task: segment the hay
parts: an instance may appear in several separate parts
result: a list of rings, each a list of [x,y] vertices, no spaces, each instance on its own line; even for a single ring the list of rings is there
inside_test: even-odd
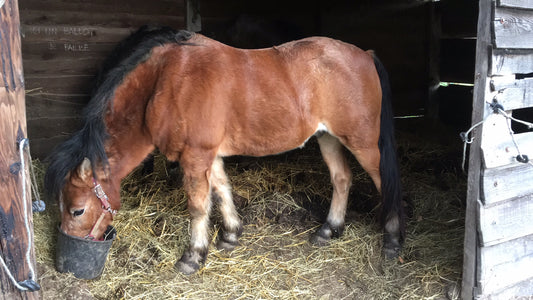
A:
[[[408,225],[408,235],[402,255],[402,262],[381,259],[381,232],[375,220],[375,202],[366,208],[359,203],[376,201],[369,178],[353,160],[354,187],[349,211],[344,235],[326,247],[314,247],[308,243],[309,234],[318,228],[326,213],[331,190],[327,168],[319,158],[315,142],[306,149],[295,151],[281,157],[269,157],[255,160],[229,159],[226,163],[227,172],[233,185],[235,200],[244,222],[244,230],[240,246],[230,253],[222,252],[212,246],[205,265],[197,274],[185,276],[174,271],[174,264],[189,242],[189,221],[186,209],[186,195],[181,187],[178,169],[167,164],[161,156],[156,157],[154,174],[143,177],[138,169],[125,179],[122,188],[122,207],[114,222],[118,236],[111,249],[103,275],[98,280],[88,281],[79,280],[68,274],[59,274],[54,270],[57,206],[48,203],[48,211],[34,216],[37,259],[44,300],[72,296],[102,299],[409,299],[442,299],[455,297],[462,269],[462,250],[464,218],[465,179],[457,170],[436,164],[449,159],[449,150],[405,142],[401,146],[404,190],[413,207]],[[215,242],[219,230],[220,216],[215,213],[212,219],[212,237]],[[37,163],[41,172],[44,165]]]

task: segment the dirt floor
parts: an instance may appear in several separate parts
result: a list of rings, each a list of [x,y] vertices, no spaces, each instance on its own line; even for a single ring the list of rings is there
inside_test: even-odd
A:
[[[326,215],[331,191],[327,168],[321,160],[316,142],[312,139],[305,148],[282,155],[256,159],[230,158],[226,160],[226,168],[232,184],[236,204],[245,224],[240,246],[230,253],[220,252],[212,245],[205,266],[196,274],[187,277],[174,271],[174,263],[188,244],[188,220],[179,167],[165,162],[162,157],[156,156],[154,174],[144,175],[139,168],[123,182],[122,205],[114,224],[118,232],[101,277],[91,281],[75,279],[71,274],[59,274],[54,267],[57,218],[57,205],[49,202],[47,211],[34,216],[38,270],[43,299],[346,299],[457,299],[460,288],[466,190],[466,177],[461,169],[462,145],[457,135],[441,127],[428,125],[422,120],[398,120],[398,147],[407,212],[409,216],[405,246],[399,260],[387,261],[381,257],[381,231],[376,221],[377,202],[378,198],[369,178],[352,158],[351,164],[354,176],[344,235],[326,247],[315,247],[308,242],[309,235],[319,227]],[[220,217],[215,213],[212,219],[212,237],[216,240]]]

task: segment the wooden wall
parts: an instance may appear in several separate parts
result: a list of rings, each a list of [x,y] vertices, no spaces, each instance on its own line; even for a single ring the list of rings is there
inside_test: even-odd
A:
[[[88,95],[92,85],[92,81],[101,63],[117,43],[139,27],[145,24],[161,24],[179,28],[184,28],[184,1],[176,0],[153,0],[149,1],[137,0],[96,0],[92,1],[76,0],[19,0],[22,37],[23,64],[25,76],[28,131],[30,137],[32,152],[35,157],[43,158],[49,154],[53,147],[66,138],[79,127],[81,110],[88,100]]]
[[[352,43],[364,49],[375,49],[389,71],[394,95],[394,108],[397,115],[427,115],[451,124],[456,124],[457,131],[464,130],[470,118],[471,104],[471,87],[439,88],[440,80],[466,82],[472,82],[473,72],[475,24],[477,0],[449,0],[434,2],[410,0],[309,1],[299,0],[284,1],[198,0],[201,19],[201,33],[237,47],[248,48],[266,47],[307,36],[318,35],[333,37]],[[185,0],[159,0],[149,1],[99,0],[93,1],[71,0],[20,0],[23,37],[22,43],[27,92],[28,128],[32,144],[32,151],[36,157],[42,158],[49,154],[53,147],[78,128],[80,112],[88,99],[88,92],[99,65],[115,44],[142,24],[157,23],[184,29]]]
[[[533,94],[531,90],[533,83],[533,45],[532,41],[533,4],[528,1],[516,0],[481,0],[476,65],[476,82],[474,100],[473,125],[483,121],[482,125],[474,131],[473,137],[476,141],[471,147],[470,158],[465,240],[465,266],[463,274],[463,299],[500,299],[529,298],[533,293],[533,224],[530,219],[533,214],[533,169],[531,161],[519,160],[518,154],[527,155],[529,160],[533,159],[533,132],[515,133],[510,132],[511,121],[501,112],[497,113],[487,104],[497,102],[510,116],[516,109],[533,107]]]

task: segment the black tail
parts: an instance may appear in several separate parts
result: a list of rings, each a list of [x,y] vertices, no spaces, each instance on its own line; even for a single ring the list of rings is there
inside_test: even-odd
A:
[[[379,144],[380,154],[380,174],[381,178],[382,202],[381,222],[384,227],[389,219],[397,215],[399,223],[399,244],[403,242],[405,235],[405,221],[402,202],[402,194],[399,169],[396,151],[396,144],[394,134],[394,117],[392,109],[392,96],[388,74],[380,60],[374,55],[374,61],[380,81],[382,90],[381,124]],[[395,239],[393,236],[389,238]]]

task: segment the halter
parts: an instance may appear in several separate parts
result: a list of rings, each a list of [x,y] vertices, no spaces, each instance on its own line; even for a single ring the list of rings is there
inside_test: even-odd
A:
[[[94,236],[94,232],[96,228],[98,228],[104,217],[107,212],[111,214],[112,216],[116,215],[117,211],[117,210],[112,209],[110,205],[108,196],[106,194],[103,190],[102,186],[97,182],[95,178],[93,178],[94,187],[93,190],[96,196],[100,201],[102,206],[102,212],[100,216],[96,222],[93,226],[90,232],[85,237],[85,239],[94,240],[97,238]]]

